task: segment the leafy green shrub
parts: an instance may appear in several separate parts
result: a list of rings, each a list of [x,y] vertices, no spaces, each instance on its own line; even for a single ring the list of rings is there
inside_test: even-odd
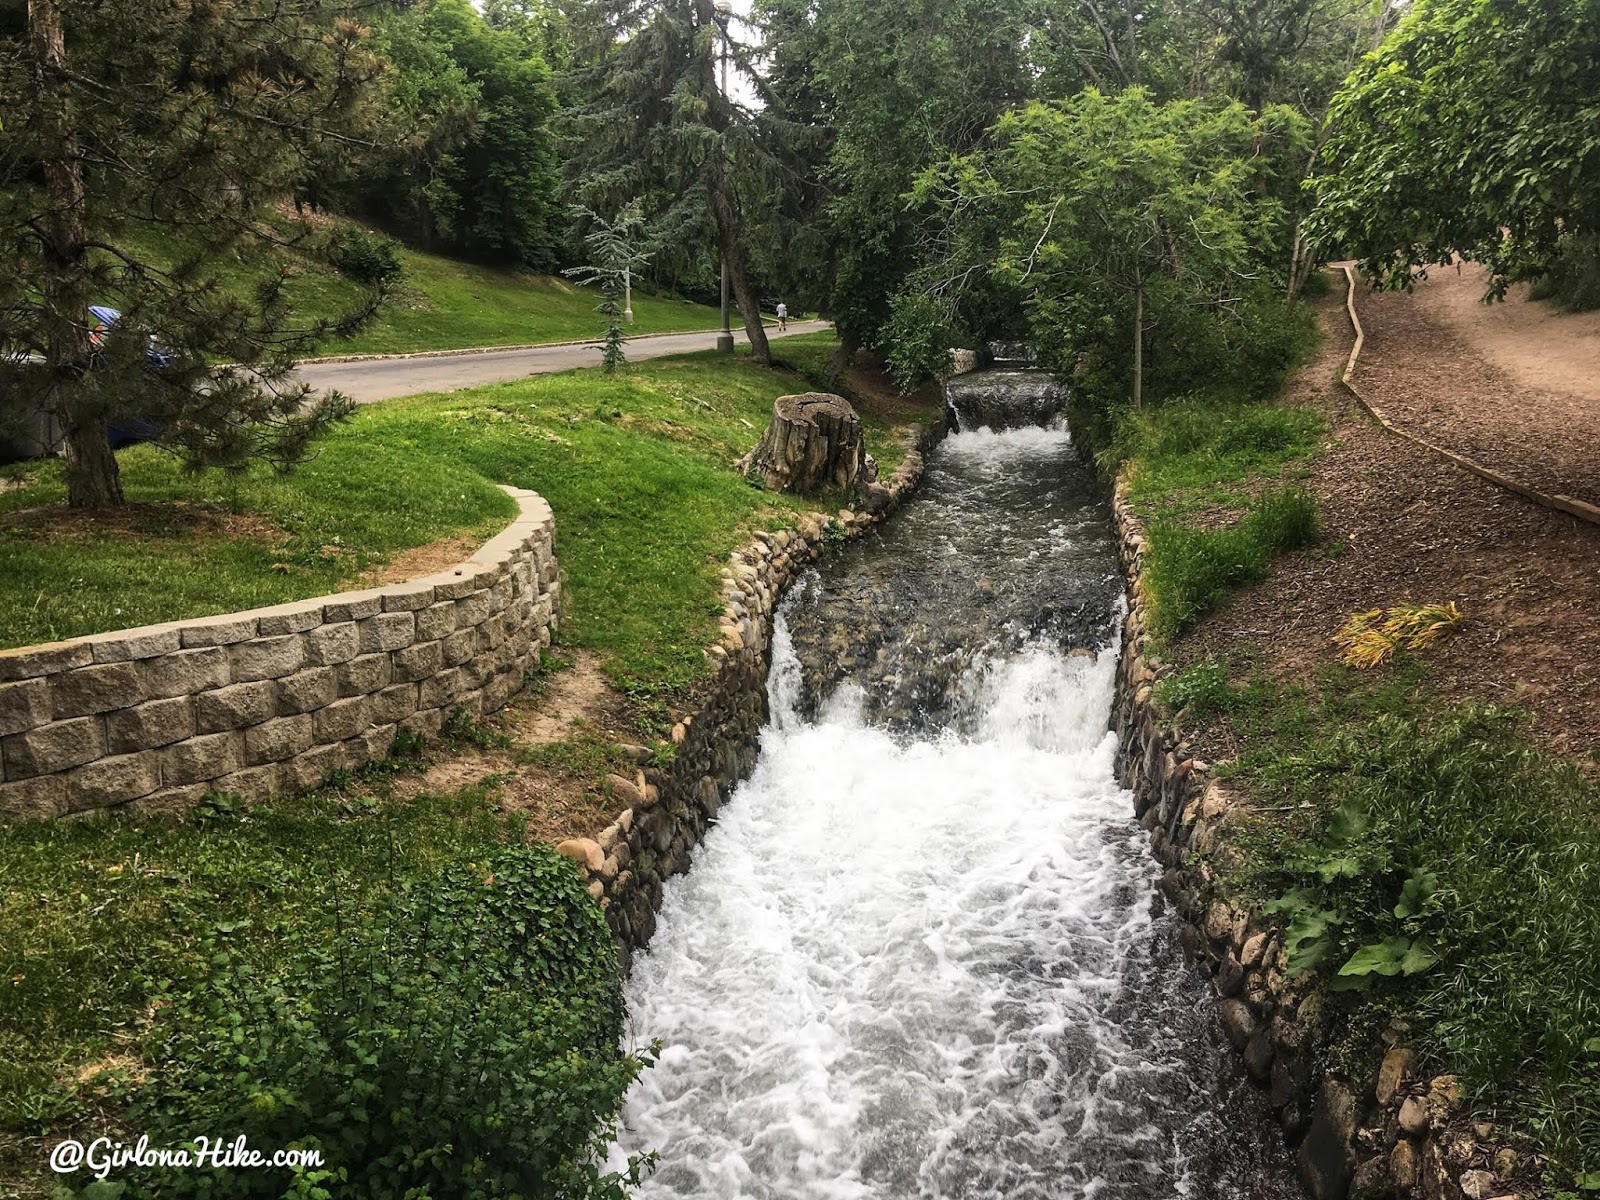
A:
[[[357,282],[371,286],[391,285],[400,281],[404,273],[404,266],[399,254],[398,244],[391,239],[358,226],[342,226],[330,237],[327,250],[328,260],[340,273]]]
[[[619,1050],[625,1012],[610,932],[573,866],[545,846],[496,849],[482,864],[455,865],[429,878],[401,884],[376,918],[346,925],[335,902],[327,929],[294,935],[281,968],[263,969],[229,944],[235,925],[219,926],[199,946],[211,963],[208,976],[165,997],[154,1056],[163,1073],[131,1097],[132,1124],[177,1145],[206,1130],[245,1134],[256,1148],[314,1147],[347,1184],[332,1194],[374,1200],[539,1197],[622,1197],[629,1180],[604,1173],[599,1165],[625,1093],[648,1059]],[[161,1181],[159,1195],[281,1196],[287,1184],[280,1171],[175,1171]]]
[[[1219,529],[1200,529],[1168,518],[1151,525],[1149,565],[1145,577],[1151,601],[1153,627],[1158,634],[1174,635],[1221,602],[1230,591],[1264,577],[1272,556],[1308,546],[1318,534],[1315,500],[1302,488],[1288,487],[1263,494],[1235,525]]]
[[[1530,292],[1533,299],[1550,300],[1571,311],[1587,311],[1600,309],[1600,237],[1588,234],[1572,236],[1566,239],[1560,252],[1547,271],[1533,282]]]
[[[955,339],[947,311],[930,297],[920,294],[896,296],[888,324],[881,338],[886,348],[890,372],[902,392],[910,392],[925,379],[943,376],[948,371],[949,351]]]
[[[1266,886],[1282,895],[1275,908],[1287,918],[1291,967],[1325,971],[1335,989],[1363,992],[1358,1000],[1410,1018],[1414,1034],[1453,1071],[1546,1122],[1545,1137],[1576,1170],[1600,1171],[1600,864],[1600,791],[1567,763],[1542,756],[1527,743],[1515,716],[1469,705],[1428,720],[1387,714],[1280,747],[1264,769],[1285,786],[1286,799],[1313,806],[1311,830],[1270,843],[1253,856]]]

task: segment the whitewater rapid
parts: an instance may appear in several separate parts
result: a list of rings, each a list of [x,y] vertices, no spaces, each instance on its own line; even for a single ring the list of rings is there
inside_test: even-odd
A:
[[[633,1040],[664,1046],[628,1100],[617,1155],[654,1151],[661,1156],[641,1195],[654,1198],[1079,1197],[1287,1197],[1293,1193],[1262,1137],[1238,1127],[1255,1117],[1218,1033],[1205,991],[1178,959],[1170,920],[1153,900],[1157,869],[1114,772],[1115,737],[1107,732],[1117,653],[1113,637],[1075,648],[1050,635],[988,641],[961,660],[955,717],[913,734],[872,719],[866,682],[839,682],[809,718],[790,625],[816,609],[790,604],[775,629],[769,692],[772,713],[754,773],[729,799],[689,873],[668,884],[657,930],[627,983]],[[922,519],[945,540],[945,570],[977,570],[963,558],[995,553],[992,538],[951,545],[946,531],[979,510],[1036,547],[1008,545],[1002,582],[1029,604],[1029,572],[1064,570],[1062,539],[1086,538],[1080,569],[1105,574],[1103,529],[1083,533],[1084,494],[1061,492],[1061,472],[1079,470],[1065,432],[959,433],[935,457]],[[863,577],[897,556],[870,550],[809,587],[864,595]]]

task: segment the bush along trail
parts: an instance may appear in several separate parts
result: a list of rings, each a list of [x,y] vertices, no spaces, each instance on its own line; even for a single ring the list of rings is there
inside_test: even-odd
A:
[[[432,744],[402,736],[389,759],[309,793],[250,805],[216,794],[179,825],[116,819],[0,826],[0,1195],[51,1196],[47,1149],[64,1136],[180,1144],[196,1129],[246,1130],[255,1148],[318,1148],[326,1165],[294,1174],[290,1195],[482,1195],[617,1196],[628,1179],[594,1166],[628,1085],[654,1053],[624,1036],[618,954],[647,931],[671,855],[647,844],[653,818],[688,816],[681,799],[633,826],[631,870],[605,877],[618,902],[607,915],[590,900],[601,880],[549,844],[602,833],[644,790],[629,790],[641,764],[666,795],[680,775],[691,798],[728,757],[704,744],[715,722],[686,736],[676,718],[702,709],[731,646],[725,592],[730,551],[809,536],[818,548],[845,540],[846,525],[743,482],[733,464],[756,441],[777,395],[813,386],[805,377],[704,354],[605,376],[596,371],[366,408],[295,476],[250,476],[230,488],[187,478],[141,449],[122,453],[137,500],[181,500],[175,521],[69,535],[78,570],[124,579],[115,607],[51,610],[60,627],[18,626],[13,641],[313,593],[438,550],[456,559],[503,520],[496,479],[534,479],[558,511],[558,550],[568,608],[559,643],[505,716],[481,724],[458,712]],[[906,454],[914,424],[938,412],[858,375],[862,422],[887,479]],[[42,465],[6,496],[15,563],[57,552],[29,539],[59,487],[57,467]],[[291,1182],[277,1172],[160,1174],[161,1195],[280,1195]],[[828,361],[831,338],[792,346],[800,370]],[[403,517],[382,501],[400,486],[413,498]],[[129,1196],[158,1178],[135,1175]]]
[[[1313,1195],[1578,1196],[1600,1190],[1600,825],[1600,736],[1586,613],[1595,601],[1596,532],[1457,470],[1374,424],[1333,383],[1349,344],[1337,302],[1322,299],[1323,348],[1276,401],[1245,405],[1204,397],[1122,420],[1100,459],[1117,473],[1117,514],[1135,594],[1124,661],[1123,769],[1168,872],[1163,888],[1195,921],[1188,949],[1217,982],[1225,1024],[1280,1114]]]

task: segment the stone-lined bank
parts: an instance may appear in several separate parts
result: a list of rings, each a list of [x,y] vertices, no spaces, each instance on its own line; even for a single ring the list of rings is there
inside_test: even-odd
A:
[[[887,482],[874,482],[861,491],[858,510],[807,514],[795,530],[756,534],[747,546],[731,555],[723,572],[721,641],[707,651],[716,664],[703,701],[693,713],[682,716],[672,728],[670,762],[640,752],[643,760],[630,778],[612,774],[607,781],[612,797],[625,807],[618,818],[595,837],[566,840],[556,848],[578,862],[621,947],[625,966],[633,949],[644,947],[654,932],[665,880],[689,869],[694,851],[732,790],[754,770],[759,735],[768,720],[766,687],[774,618],[785,588],[826,549],[862,534],[888,516],[914,491],[924,471],[924,457],[949,431],[943,417],[923,433]]]
[[[65,817],[117,808],[141,815],[184,811],[212,792],[253,800],[318,786],[332,774],[387,757],[400,730],[433,737],[458,707],[473,717],[495,710],[521,688],[558,619],[560,592],[554,549],[555,522],[547,503],[532,491],[505,488],[521,508],[516,519],[462,564],[419,580],[244,612],[150,626],[0,653],[0,820]]]
[[[1515,1153],[1494,1145],[1492,1127],[1472,1123],[1462,1107],[1462,1088],[1453,1076],[1421,1076],[1415,1055],[1390,1035],[1390,1049],[1365,1077],[1353,1078],[1325,1069],[1322,1054],[1326,1039],[1319,994],[1308,977],[1295,980],[1287,971],[1281,932],[1229,898],[1209,862],[1226,853],[1230,812],[1238,802],[1192,754],[1182,734],[1154,703],[1153,689],[1168,669],[1153,652],[1141,580],[1147,545],[1144,530],[1119,481],[1112,503],[1129,600],[1123,634],[1114,725],[1119,737],[1119,775],[1164,867],[1162,891],[1189,922],[1183,929],[1185,950],[1217,990],[1221,1021],[1251,1077],[1266,1090],[1289,1144],[1298,1147],[1299,1174],[1315,1200],[1343,1200],[1347,1197],[1421,1197],[1427,1200],[1489,1200],[1506,1195],[1518,1162]]]

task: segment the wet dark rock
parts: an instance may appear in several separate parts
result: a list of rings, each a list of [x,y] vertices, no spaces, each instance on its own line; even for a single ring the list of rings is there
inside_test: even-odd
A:
[[[1394,1185],[1388,1156],[1378,1155],[1359,1164],[1352,1177],[1349,1192],[1350,1200],[1392,1200],[1398,1193]]]
[[[1217,986],[1222,995],[1229,997],[1237,996],[1243,990],[1245,975],[1243,967],[1230,951],[1225,955],[1217,975]]]
[[[1337,1080],[1326,1080],[1319,1092],[1305,1140],[1300,1147],[1297,1163],[1301,1179],[1314,1200],[1346,1200],[1354,1171],[1351,1140],[1356,1124],[1356,1098],[1349,1088]]]
[[[1257,1031],[1257,1022],[1254,1015],[1245,1003],[1236,999],[1225,999],[1218,1006],[1218,1014],[1225,1032],[1236,1048],[1243,1049]]]
[[[1259,1028],[1246,1044],[1244,1051],[1244,1060],[1246,1068],[1252,1078],[1259,1083],[1267,1083],[1270,1077],[1274,1058],[1274,1049],[1265,1029]]]

